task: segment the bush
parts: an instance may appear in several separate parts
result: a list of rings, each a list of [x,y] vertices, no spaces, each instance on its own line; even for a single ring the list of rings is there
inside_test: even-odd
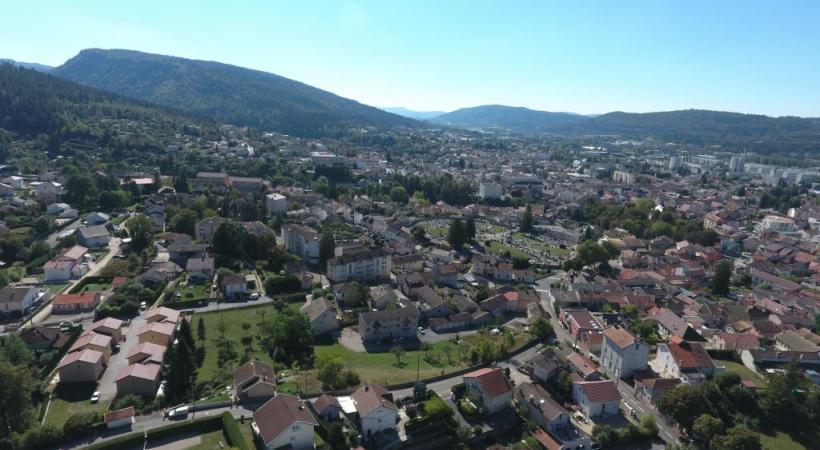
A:
[[[58,443],[63,437],[59,429],[51,425],[44,425],[42,426],[36,426],[28,429],[20,436],[17,444],[17,448],[23,450],[38,450],[51,447]]]
[[[235,418],[227,411],[222,414],[223,431],[228,445],[241,450],[250,450],[250,447],[242,434]]]
[[[63,434],[67,437],[72,438],[76,438],[88,433],[100,420],[99,413],[92,411],[91,412],[87,412],[72,414],[66,421],[63,427]]]
[[[144,399],[140,396],[132,394],[121,397],[112,404],[111,410],[118,410],[133,406],[136,410],[141,411],[145,405]]]
[[[466,387],[464,383],[460,383],[455,385],[451,388],[451,392],[452,392],[454,397],[457,398],[461,398],[465,394],[466,388]]]

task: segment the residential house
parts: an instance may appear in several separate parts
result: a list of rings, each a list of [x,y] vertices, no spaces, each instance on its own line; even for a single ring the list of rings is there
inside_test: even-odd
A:
[[[89,270],[88,265],[84,263],[84,258],[88,250],[87,248],[79,245],[76,245],[63,251],[49,261],[44,264],[44,283],[60,283],[79,278]]]
[[[682,381],[678,378],[643,378],[635,377],[634,387],[635,385],[635,397],[642,400],[647,400],[654,405],[660,398],[665,393],[679,385]]]
[[[205,257],[206,253],[206,245],[199,243],[191,243],[175,242],[168,246],[168,252],[170,261],[182,267],[187,267],[187,261],[191,259],[197,259]]]
[[[621,397],[615,382],[607,380],[605,381],[577,381],[573,383],[572,399],[579,406],[586,416],[591,418],[610,415],[618,415]]]
[[[375,435],[387,432],[394,432],[399,421],[398,409],[393,401],[392,395],[382,386],[367,383],[355,391],[351,396],[357,412],[361,433],[368,439]]]
[[[465,385],[467,396],[484,412],[488,414],[493,414],[501,411],[509,406],[512,398],[512,388],[510,383],[501,369],[483,368],[463,375],[463,380]]]
[[[103,248],[107,246],[110,238],[109,230],[103,225],[96,225],[94,226],[88,226],[79,228],[77,232],[78,234],[78,242],[84,246],[93,249]]]
[[[80,351],[66,354],[57,366],[56,369],[59,374],[59,383],[95,383],[104,370],[103,354],[95,350],[87,349]]]
[[[211,242],[214,234],[221,224],[225,222],[226,219],[218,216],[204,218],[197,223],[195,229],[195,236],[198,241],[207,243]]]
[[[247,293],[247,282],[244,276],[237,274],[230,274],[223,277],[220,281],[220,286],[224,298],[229,299],[239,299]]]
[[[102,334],[98,334],[92,331],[85,331],[74,343],[69,349],[69,353],[81,351],[88,349],[97,351],[103,354],[103,363],[107,363],[111,355],[112,349],[112,341],[111,337]]]
[[[528,382],[524,382],[516,387],[514,396],[517,404],[528,412],[529,416],[540,428],[534,431],[532,435],[548,449],[557,450],[568,450],[592,448],[592,441],[590,437],[578,429],[571,421],[569,411],[553,399],[541,386]]]
[[[77,294],[60,294],[54,297],[52,304],[52,310],[54,314],[69,314],[92,311],[98,306],[102,295],[98,292],[84,292]]]
[[[140,343],[151,343],[167,347],[171,342],[175,329],[175,323],[165,322],[148,322],[138,331],[138,339]]]
[[[567,360],[569,364],[570,369],[582,379],[586,381],[591,381],[600,380],[602,377],[597,364],[587,357],[579,353],[574,352],[567,356]]]
[[[13,313],[20,314],[32,307],[35,301],[40,295],[39,291],[33,287],[25,287],[19,286],[17,287],[10,286],[0,289],[0,315]]]
[[[455,312],[451,306],[444,302],[439,294],[431,288],[427,286],[424,286],[415,290],[416,296],[418,300],[419,308],[423,315],[428,318],[450,316]]]
[[[188,259],[186,265],[187,278],[189,283],[209,283],[213,277],[214,271],[214,258],[203,256],[202,257],[192,258]]]
[[[133,347],[126,356],[128,364],[154,364],[163,365],[165,354],[167,350],[166,346],[156,344],[149,342],[144,342]]]
[[[146,364],[136,363],[124,367],[117,375],[115,379],[117,390],[117,396],[120,397],[127,395],[139,395],[145,397],[151,397],[155,396],[159,386],[161,371],[161,365],[157,364]]]
[[[116,343],[122,340],[122,327],[124,323],[122,320],[111,317],[107,317],[99,320],[91,324],[86,330],[91,331],[95,333],[110,336],[113,342]]]
[[[340,403],[336,398],[326,394],[322,394],[318,398],[314,400],[313,405],[314,409],[321,419],[327,422],[335,422],[340,420],[343,411]]]
[[[675,337],[668,343],[662,343],[658,345],[655,364],[662,374],[681,379],[684,383],[696,384],[717,373],[718,369],[702,344],[698,342],[687,342]]]
[[[265,201],[266,209],[269,214],[276,214],[283,213],[287,212],[288,208],[288,203],[287,198],[283,195],[279,193],[272,193],[267,195],[266,196]]]
[[[624,328],[618,327],[611,327],[604,330],[603,335],[603,341],[601,355],[601,364],[604,370],[615,378],[629,378],[638,370],[642,370],[647,366],[649,351],[649,346],[639,341],[634,335]]]
[[[151,308],[145,315],[146,323],[158,323],[167,322],[176,325],[179,320],[180,312],[170,308],[162,307]]]
[[[108,430],[119,428],[132,426],[135,421],[135,410],[134,406],[129,406],[129,407],[113,411],[106,412],[104,416],[104,422]]]
[[[253,413],[252,430],[266,450],[282,449],[286,448],[294,450],[306,450],[314,448],[314,428],[319,425],[302,400],[295,396],[287,394],[278,394],[267,402]]]
[[[757,372],[771,368],[783,368],[789,364],[796,363],[799,367],[816,371],[820,371],[820,352],[779,351],[777,350],[743,350],[741,353],[741,359],[744,365],[751,370]]]
[[[61,348],[69,340],[69,335],[61,333],[58,328],[46,326],[35,326],[21,331],[20,337],[29,349],[35,351],[47,351]]]
[[[253,359],[234,369],[234,398],[240,401],[258,401],[267,400],[273,397],[276,393],[276,375],[272,367],[268,364],[258,360]]]
[[[314,298],[300,308],[300,311],[307,316],[311,324],[312,329],[315,336],[321,335],[335,331],[339,329],[340,323],[336,309],[330,301],[324,298]]]
[[[537,381],[546,382],[548,378],[560,368],[562,364],[557,353],[553,349],[547,348],[530,359],[529,364],[532,368],[532,375]]]
[[[111,220],[111,215],[100,212],[90,212],[86,217],[86,225],[89,226],[103,225]]]

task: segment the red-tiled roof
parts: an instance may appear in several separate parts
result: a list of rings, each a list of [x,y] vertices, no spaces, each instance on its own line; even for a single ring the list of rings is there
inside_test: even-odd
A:
[[[617,401],[621,399],[621,396],[614,382],[612,381],[586,381],[584,382],[576,382],[576,383],[589,401],[595,403],[602,402]]]
[[[298,422],[309,424],[315,426],[318,424],[301,400],[294,396],[286,394],[278,394],[254,412],[253,419],[259,429],[261,435],[266,444],[270,443],[295,423]]]
[[[492,398],[502,395],[512,390],[511,385],[500,369],[484,368],[465,374],[462,378],[476,378],[482,390],[487,397]]]
[[[135,408],[132,406],[126,408],[114,411],[110,411],[105,414],[104,419],[105,423],[109,423],[118,420],[135,416]]]

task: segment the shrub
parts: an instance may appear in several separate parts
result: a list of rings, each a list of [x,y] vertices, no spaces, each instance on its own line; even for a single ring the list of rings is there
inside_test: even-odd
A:
[[[121,397],[115,401],[111,408],[113,410],[118,410],[133,406],[135,410],[142,411],[145,405],[144,399],[140,396],[132,394]]]
[[[42,426],[36,426],[28,429],[23,434],[19,436],[19,440],[17,444],[17,449],[28,450],[37,450],[52,447],[62,439],[62,435],[59,429],[51,425],[44,425]]]
[[[222,413],[223,430],[227,443],[232,447],[242,450],[250,450],[249,446],[241,432],[236,420],[228,411]]]
[[[88,433],[100,419],[98,412],[90,411],[92,412],[85,412],[73,414],[67,419],[63,427],[63,434],[68,437],[75,438]]]

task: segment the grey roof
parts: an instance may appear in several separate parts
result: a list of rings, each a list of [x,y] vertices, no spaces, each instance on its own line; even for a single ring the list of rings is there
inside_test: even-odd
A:
[[[79,229],[79,232],[84,239],[106,236],[110,236],[108,230],[104,225],[97,225],[93,226],[83,227]]]

